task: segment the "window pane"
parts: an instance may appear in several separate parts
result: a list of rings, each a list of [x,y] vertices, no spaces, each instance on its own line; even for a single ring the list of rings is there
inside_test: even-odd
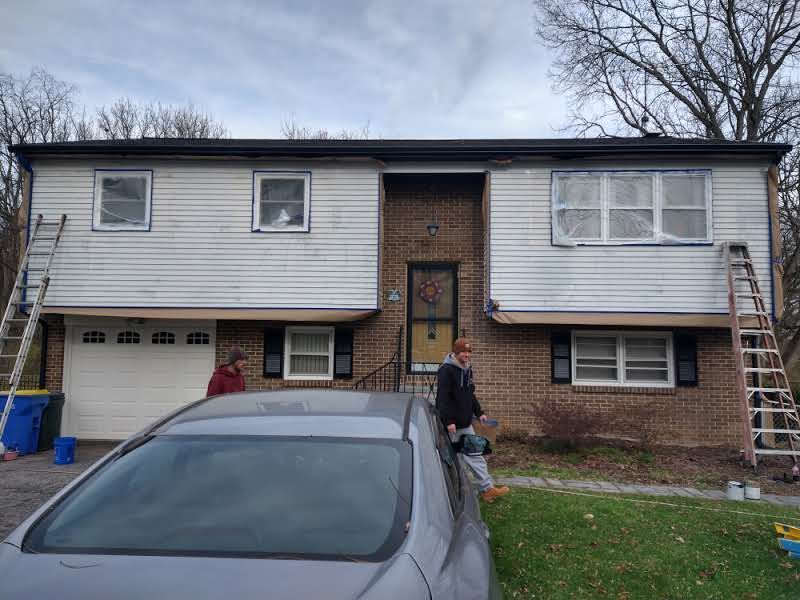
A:
[[[683,208],[693,207],[698,208],[706,208],[706,202],[705,194],[706,188],[706,176],[702,174],[664,174],[662,178],[663,207],[668,208],[678,207]]]
[[[707,238],[707,233],[706,214],[705,210],[684,210],[666,209],[662,211],[662,229],[665,234],[680,239],[696,239],[703,240]]]
[[[556,209],[569,208],[600,208],[601,179],[601,175],[559,175],[557,180],[558,184],[557,188]]]
[[[290,375],[329,375],[329,356],[307,355],[298,355],[292,354],[290,362]]]
[[[626,349],[626,359],[631,360],[637,360],[660,359],[666,361],[667,357],[667,341],[663,338],[649,338],[629,337],[625,339]]]
[[[133,224],[140,225],[146,223],[146,199],[147,177],[117,176],[103,175],[101,180],[100,223],[105,224]]]
[[[452,270],[422,269],[413,269],[412,274],[411,298],[413,310],[412,318],[417,319],[447,319],[452,318],[454,305],[454,274]]]
[[[626,369],[625,373],[626,381],[631,382],[647,382],[664,383],[668,382],[668,370],[629,369]]]
[[[653,207],[653,175],[634,176],[628,175],[611,175],[609,181],[610,206],[618,208],[649,207]]]
[[[281,203],[265,202],[261,201],[260,225],[271,227],[286,227],[303,226],[304,222],[304,212],[305,208],[303,202],[293,202]]]
[[[227,438],[220,436],[159,436],[106,465],[35,525],[26,541],[26,550],[34,552],[83,552],[103,554],[102,550],[119,552],[180,553],[205,552],[216,556],[239,552],[300,555],[326,555],[352,561],[354,556],[367,560],[383,560],[394,552],[405,537],[402,529],[409,518],[410,505],[399,500],[412,498],[408,446],[399,440],[381,440],[370,443],[353,439],[326,441],[303,438],[288,440],[265,437]],[[371,556],[380,550],[383,557]]]
[[[597,367],[590,367],[576,366],[576,377],[579,380],[608,381],[613,382],[617,381],[617,368]]]
[[[293,332],[291,335],[291,354],[316,353],[323,353],[327,355],[330,350],[329,346],[330,338],[330,334],[325,332],[321,333],[299,332]]]
[[[595,240],[601,238],[601,210],[583,210],[565,209],[558,212],[560,230],[562,235],[574,239],[584,239]]]
[[[576,359],[591,358],[616,358],[617,341],[616,337],[576,337]]]
[[[297,202],[304,203],[304,192],[305,180],[296,178],[288,179],[265,178],[261,180],[261,202],[265,203],[269,202],[283,204]]]
[[[609,234],[611,238],[618,239],[652,239],[654,236],[653,225],[653,209],[646,210],[616,209],[609,211]]]

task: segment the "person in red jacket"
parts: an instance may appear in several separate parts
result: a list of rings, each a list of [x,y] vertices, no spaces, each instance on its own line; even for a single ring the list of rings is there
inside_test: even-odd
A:
[[[233,346],[228,354],[227,362],[216,369],[210,379],[207,391],[207,396],[211,396],[220,394],[245,391],[245,381],[243,372],[248,356],[239,346]]]

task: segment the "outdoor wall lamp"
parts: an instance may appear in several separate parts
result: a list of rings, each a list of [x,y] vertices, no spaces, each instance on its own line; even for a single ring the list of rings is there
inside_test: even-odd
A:
[[[429,235],[432,237],[436,236],[439,228],[439,225],[435,222],[430,222],[426,227]]]

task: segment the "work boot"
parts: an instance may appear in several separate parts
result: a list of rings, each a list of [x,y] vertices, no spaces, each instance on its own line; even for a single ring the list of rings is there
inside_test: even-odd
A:
[[[497,498],[506,494],[510,492],[509,488],[505,486],[497,487],[493,486],[481,494],[481,498],[488,503],[492,502]]]

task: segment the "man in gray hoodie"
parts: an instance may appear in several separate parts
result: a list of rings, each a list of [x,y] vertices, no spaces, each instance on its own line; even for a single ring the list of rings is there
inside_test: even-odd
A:
[[[474,415],[484,424],[487,419],[476,397],[470,360],[472,351],[472,344],[466,338],[458,338],[454,343],[453,352],[447,356],[438,371],[437,380],[436,408],[450,436],[452,442],[457,442],[463,434],[475,434],[471,423]],[[463,461],[473,472],[477,478],[482,498],[489,502],[509,492],[508,487],[496,487],[489,473],[485,459],[481,456],[469,456],[461,454]]]

